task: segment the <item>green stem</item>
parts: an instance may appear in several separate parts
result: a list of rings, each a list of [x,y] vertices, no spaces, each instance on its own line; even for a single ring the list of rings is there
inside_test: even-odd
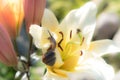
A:
[[[31,65],[30,60],[31,62],[30,57],[32,49],[32,45],[33,39],[31,35],[29,35],[30,41],[29,49],[28,56],[28,70],[27,74],[28,80],[30,80],[30,63]]]

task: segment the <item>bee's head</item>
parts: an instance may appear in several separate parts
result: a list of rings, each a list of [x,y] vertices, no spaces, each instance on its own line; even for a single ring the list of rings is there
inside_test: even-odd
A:
[[[49,48],[48,47],[48,52],[50,50],[54,51],[56,47],[56,42],[54,38],[49,31],[48,32],[50,36],[48,39],[49,39],[51,44]]]

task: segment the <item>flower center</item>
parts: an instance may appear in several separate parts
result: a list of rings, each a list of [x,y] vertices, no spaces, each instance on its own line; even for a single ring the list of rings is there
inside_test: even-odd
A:
[[[79,37],[79,41],[74,41],[72,40],[73,36],[72,30],[70,30],[69,34],[69,38],[71,38],[67,41],[63,40],[65,39],[64,34],[61,30],[59,33],[62,37],[63,38],[59,39],[59,42],[57,42],[56,50],[57,48],[59,52],[62,59],[63,63],[60,67],[57,67],[57,68],[53,66],[54,67],[49,68],[51,69],[53,73],[63,76],[67,76],[66,75],[64,71],[68,71],[71,72],[75,71],[75,69],[77,66],[79,60],[83,53],[81,49],[81,45],[82,45],[84,41],[84,37],[82,35],[80,30],[78,29],[77,28],[76,33],[77,37]]]

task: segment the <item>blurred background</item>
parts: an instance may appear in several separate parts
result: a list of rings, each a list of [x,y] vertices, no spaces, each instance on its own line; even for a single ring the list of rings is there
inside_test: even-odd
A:
[[[108,39],[113,39],[118,45],[119,47],[120,45],[120,27],[119,29],[120,25],[120,0],[93,0],[96,4],[98,8],[97,19],[97,25],[94,35],[93,40]],[[59,21],[60,23],[61,21],[67,14],[70,10],[78,8],[83,5],[87,2],[91,0],[47,0],[47,4],[46,7],[50,9],[54,12],[56,16]],[[120,53],[114,53],[110,55],[106,55],[102,57],[106,60],[107,63],[112,65],[114,68],[116,72],[116,76],[114,80],[120,80],[120,71],[119,73],[120,67]],[[14,75],[16,71],[12,68],[6,66],[1,63],[0,64],[0,80],[14,80]],[[31,80],[40,80],[40,78],[39,77],[43,75],[44,69],[40,68],[40,66],[43,66],[41,62],[40,64],[40,60],[36,65],[35,64],[33,68],[31,68],[32,73]],[[24,53],[23,54],[24,56]]]

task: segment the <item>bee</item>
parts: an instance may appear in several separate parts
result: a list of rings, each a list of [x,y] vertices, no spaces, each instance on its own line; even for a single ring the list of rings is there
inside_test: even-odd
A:
[[[56,42],[55,40],[49,31],[48,32],[50,36],[48,39],[49,39],[51,44],[46,53],[44,55],[43,53],[42,59],[43,63],[44,63],[49,66],[53,66],[55,64],[56,58],[55,54]]]

